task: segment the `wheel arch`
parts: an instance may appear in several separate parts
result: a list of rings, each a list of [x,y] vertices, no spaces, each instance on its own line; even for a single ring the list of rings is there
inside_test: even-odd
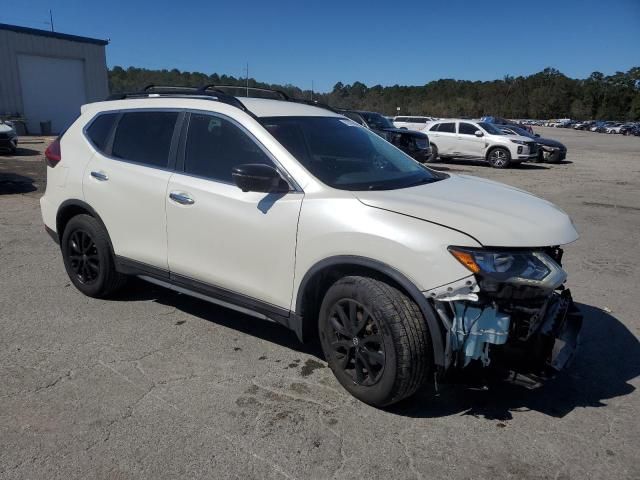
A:
[[[411,280],[394,268],[382,262],[370,258],[351,255],[341,255],[327,258],[316,263],[305,273],[298,287],[296,294],[295,314],[298,319],[296,332],[301,341],[309,340],[317,334],[317,315],[320,305],[328,288],[340,278],[350,275],[360,275],[371,276],[389,282],[407,295],[418,305],[428,326],[431,335],[433,355],[435,364],[439,366],[444,365],[444,333],[441,324],[433,307]]]
[[[78,215],[85,214],[95,218],[107,232],[107,237],[111,254],[114,255],[114,249],[109,235],[105,225],[99,214],[87,203],[78,199],[67,199],[59,207],[56,216],[56,231],[58,243],[62,244],[62,238],[65,227],[72,218]]]
[[[509,156],[509,159],[513,158],[512,157],[511,151],[508,146],[500,144],[493,144],[495,145],[491,145],[487,150],[485,156],[485,160],[488,161],[490,156],[491,152],[499,148],[500,148],[507,151]]]

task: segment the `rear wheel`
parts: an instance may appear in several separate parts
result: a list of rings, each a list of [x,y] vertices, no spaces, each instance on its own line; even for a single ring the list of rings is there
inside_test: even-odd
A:
[[[367,277],[349,276],[338,281],[327,291],[321,306],[319,320],[319,331],[322,347],[329,366],[345,389],[363,402],[380,407],[397,402],[413,394],[425,381],[432,368],[431,344],[427,325],[418,306],[401,291],[384,282]]]
[[[108,296],[122,287],[126,280],[125,276],[116,271],[114,258],[111,251],[107,233],[103,226],[94,218],[85,214],[74,216],[67,224],[62,235],[61,247],[65,269],[75,287],[87,296],[101,298]]]
[[[506,168],[510,165],[511,161],[511,156],[509,150],[505,148],[501,147],[496,147],[490,151],[487,158],[490,165],[494,168]]]

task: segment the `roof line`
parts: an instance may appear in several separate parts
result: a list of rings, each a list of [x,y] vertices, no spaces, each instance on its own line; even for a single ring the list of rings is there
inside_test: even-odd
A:
[[[62,33],[32,28],[0,23],[0,30],[12,31],[17,33],[21,33],[53,38],[78,42],[88,43],[105,46],[109,43],[109,40],[105,40]]]

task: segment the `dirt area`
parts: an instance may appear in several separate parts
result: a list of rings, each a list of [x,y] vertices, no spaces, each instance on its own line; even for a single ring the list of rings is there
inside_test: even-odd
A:
[[[442,385],[437,394],[431,386],[409,401],[385,411],[368,407],[349,396],[338,384],[315,348],[300,345],[293,334],[283,328],[138,281],[116,298],[105,302],[84,297],[69,284],[57,247],[44,232],[38,202],[44,187],[43,151],[50,139],[24,138],[17,156],[0,155],[0,478],[291,478],[310,479],[347,478],[395,478],[640,479],[639,445],[640,310],[638,292],[640,273],[640,138],[538,127],[537,132],[567,144],[568,160],[560,165],[528,164],[510,170],[498,171],[478,162],[448,162],[434,165],[437,169],[486,177],[519,187],[552,201],[571,215],[582,238],[566,248],[564,261],[573,295],[585,317],[581,350],[570,370],[538,390],[530,391],[511,385],[493,385],[487,391],[458,384]]]

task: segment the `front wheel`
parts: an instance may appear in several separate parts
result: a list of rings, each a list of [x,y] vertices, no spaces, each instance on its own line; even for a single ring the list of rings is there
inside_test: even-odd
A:
[[[507,168],[511,161],[511,156],[509,150],[505,148],[501,147],[497,147],[490,151],[488,155],[488,161],[490,165],[494,168]]]
[[[430,339],[427,325],[418,306],[400,290],[382,281],[367,277],[351,276],[343,278],[330,287],[322,302],[319,318],[319,331],[322,348],[329,366],[338,380],[347,391],[365,403],[379,407],[390,405],[410,396],[423,385],[428,376],[433,364]]]

